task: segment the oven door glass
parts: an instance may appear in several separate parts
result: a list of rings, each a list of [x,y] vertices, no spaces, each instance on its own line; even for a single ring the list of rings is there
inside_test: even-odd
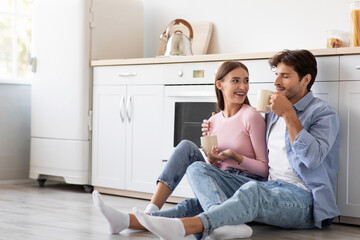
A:
[[[216,111],[216,103],[212,102],[176,102],[175,105],[174,131],[174,141],[173,146],[176,147],[181,141],[185,139],[189,140],[193,142],[200,148],[200,136],[202,135],[201,128],[202,121],[205,119],[210,119],[211,113]]]

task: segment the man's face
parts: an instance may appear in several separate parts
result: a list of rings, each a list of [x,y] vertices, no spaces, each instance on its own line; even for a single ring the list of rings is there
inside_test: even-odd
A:
[[[293,68],[282,63],[278,63],[275,73],[277,77],[274,83],[276,87],[276,92],[283,95],[287,97],[292,104],[294,104],[300,100],[304,96],[307,94],[307,86],[311,78],[311,74],[308,74],[300,81],[299,77],[297,73]]]

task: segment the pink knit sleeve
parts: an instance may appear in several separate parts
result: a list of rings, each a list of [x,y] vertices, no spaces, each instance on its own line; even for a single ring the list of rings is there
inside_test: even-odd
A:
[[[267,157],[266,142],[265,136],[266,132],[266,126],[265,121],[261,114],[253,110],[251,114],[247,114],[248,118],[247,117],[246,127],[249,132],[250,140],[252,144],[255,155],[255,159],[247,157],[243,155],[243,161],[239,166],[237,163],[233,162],[231,167],[235,168],[239,168],[239,167],[247,169],[251,173],[264,177],[268,177],[268,170],[269,170]]]
[[[249,170],[249,172],[256,174],[263,177],[267,177],[269,168],[268,163],[266,145],[266,124],[264,119],[259,112],[255,112],[255,114],[249,114],[249,119],[248,123],[250,138],[252,143],[256,158],[255,159],[251,159],[243,155],[243,162],[240,164],[244,167]]]

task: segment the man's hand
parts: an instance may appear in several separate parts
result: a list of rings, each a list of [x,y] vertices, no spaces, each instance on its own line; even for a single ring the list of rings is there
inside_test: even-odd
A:
[[[292,105],[290,101],[284,96],[280,94],[276,93],[272,95],[271,94],[270,103],[270,107],[273,112],[280,117],[282,117],[285,121],[289,136],[291,143],[293,144],[298,134],[303,128],[302,124],[298,118],[296,113],[292,107]]]
[[[287,99],[287,97],[278,93],[274,93],[276,94],[271,95],[270,100],[270,107],[272,111],[273,112],[280,117],[283,117],[288,113],[292,111],[293,111],[291,102]]]

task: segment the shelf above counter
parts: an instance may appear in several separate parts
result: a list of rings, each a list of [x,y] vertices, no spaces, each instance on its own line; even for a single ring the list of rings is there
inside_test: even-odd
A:
[[[208,54],[202,55],[180,56],[162,57],[144,58],[122,59],[115,59],[91,60],[91,66],[109,66],[132,65],[161,64],[172,63],[199,62],[211,62],[215,61],[238,60],[268,59],[275,55],[278,51],[276,52],[260,52],[256,53],[222,54]],[[360,47],[346,47],[342,48],[336,48],[314,49],[309,50],[316,56],[348,55],[356,54],[360,54]]]

